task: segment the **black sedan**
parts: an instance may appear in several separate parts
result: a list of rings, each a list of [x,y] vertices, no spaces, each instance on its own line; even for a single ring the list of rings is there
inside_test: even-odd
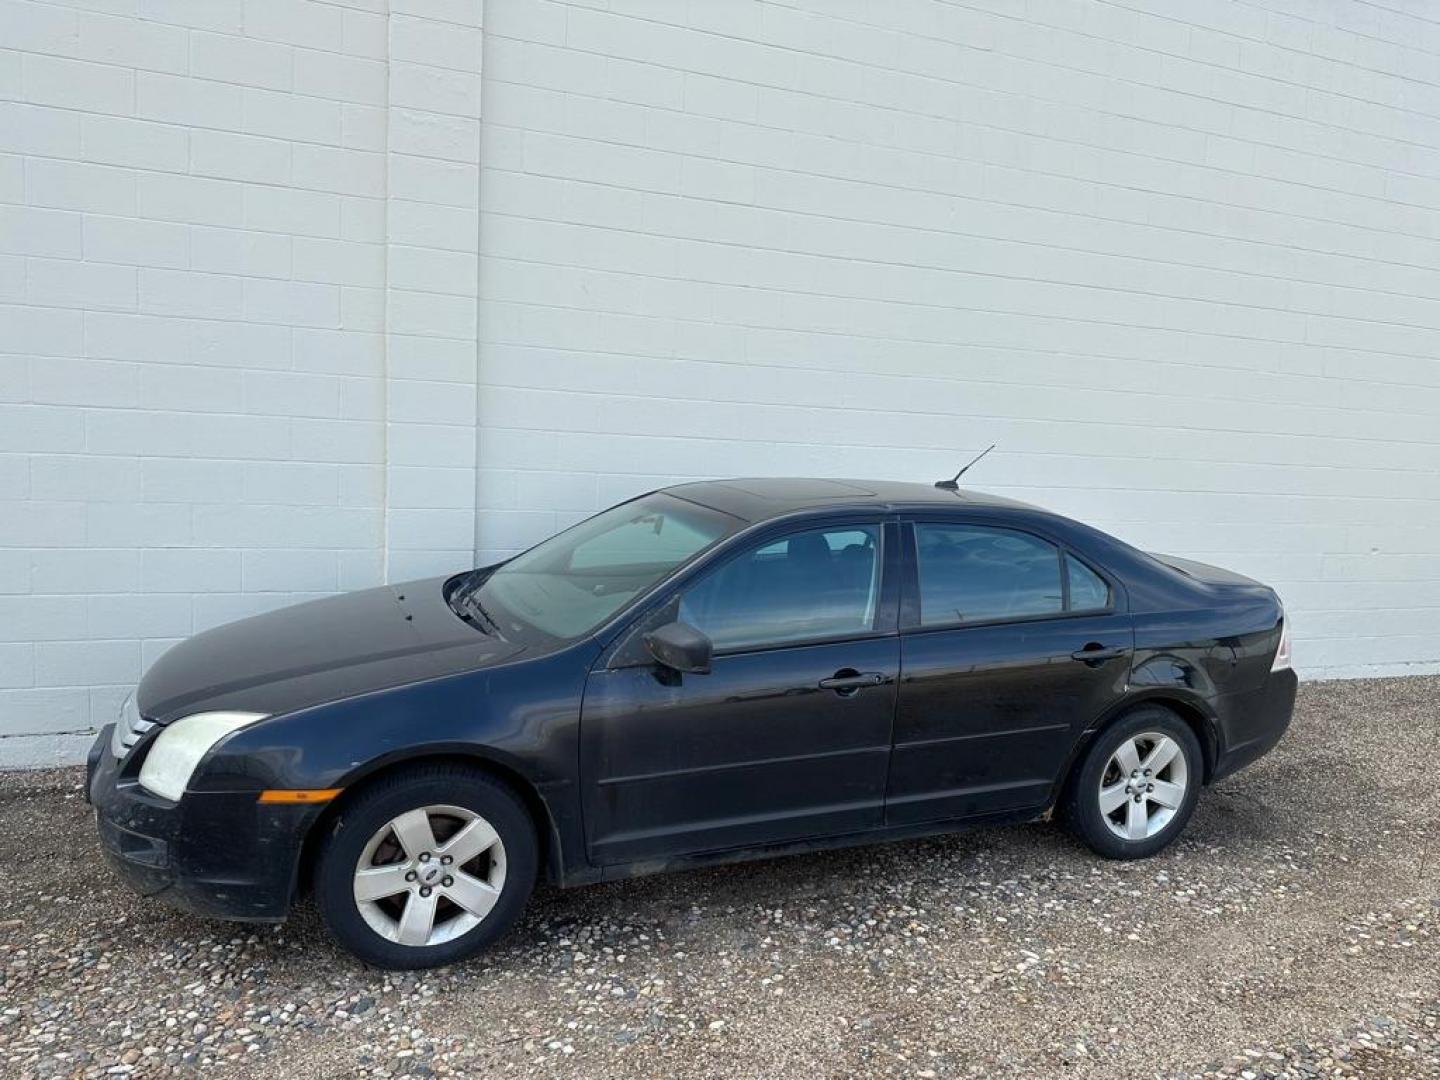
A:
[[[772,479],[693,483],[654,492],[603,512],[498,566],[316,601],[205,632],[171,649],[152,668],[89,754],[89,789],[105,851],[134,888],[209,917],[278,921],[308,888],[339,942],[378,966],[421,967],[453,962],[491,943],[517,919],[539,874],[567,886],[699,864],[914,836],[1057,814],[1099,855],[1125,859],[1153,855],[1180,834],[1204,786],[1249,764],[1274,745],[1289,725],[1296,688],[1282,606],[1271,588],[1215,567],[1144,553],[1092,528],[1027,505],[965,491],[908,484]]]

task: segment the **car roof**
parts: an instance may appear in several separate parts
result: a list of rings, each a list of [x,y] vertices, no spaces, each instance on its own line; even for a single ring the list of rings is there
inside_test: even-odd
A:
[[[898,510],[916,508],[939,508],[989,507],[1037,510],[1028,504],[972,490],[946,490],[925,483],[821,478],[738,478],[687,483],[665,488],[665,492],[753,523],[804,511],[828,509]]]

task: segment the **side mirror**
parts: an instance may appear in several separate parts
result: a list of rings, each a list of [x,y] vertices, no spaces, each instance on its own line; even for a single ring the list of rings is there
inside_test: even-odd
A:
[[[643,639],[648,650],[658,663],[677,672],[699,674],[708,674],[711,669],[713,646],[708,636],[687,623],[676,621],[664,625],[645,635]]]

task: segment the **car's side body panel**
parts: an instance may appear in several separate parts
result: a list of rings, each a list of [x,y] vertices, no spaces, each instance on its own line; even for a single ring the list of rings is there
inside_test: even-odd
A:
[[[882,825],[900,651],[894,633],[882,637],[719,656],[709,674],[664,674],[651,666],[596,670],[586,691],[580,771],[591,860],[601,865],[860,831]],[[877,673],[880,683],[843,695],[818,685],[842,669]]]
[[[352,788],[391,766],[434,758],[491,764],[519,782],[547,814],[547,866],[557,881],[584,875],[583,823],[577,772],[580,707],[587,675],[600,651],[592,641],[501,668],[473,671],[289,714],[241,731],[217,747],[205,776],[206,787],[231,790]]]
[[[1281,634],[1282,609],[1274,591],[1226,571],[1216,571],[1197,563],[1187,563],[1188,594],[1172,599],[1170,607],[1135,613],[1135,662],[1130,681],[1136,692],[1186,705],[1204,720],[1202,743],[1207,751],[1210,782],[1240,768],[1246,748],[1258,747],[1247,761],[1259,756],[1283,734],[1292,710],[1296,681],[1293,671],[1270,672]]]
[[[580,782],[584,795],[588,855],[592,866],[603,867],[871,829],[881,826],[899,660],[896,629],[900,565],[898,529],[884,516],[849,512],[809,515],[747,531],[676,578],[635,611],[589,680],[581,725]],[[656,667],[638,640],[656,618],[673,619],[680,594],[738,552],[763,547],[796,532],[822,527],[879,527],[877,606],[870,634],[849,640],[790,643],[716,655],[708,674],[684,674]],[[845,671],[873,673],[876,685],[841,693],[821,688],[820,682]]]
[[[886,823],[896,825],[1026,809],[1041,811],[1050,803],[1057,775],[1082,732],[1124,692],[1132,637],[1127,614],[1104,615],[914,632],[902,636],[903,669],[886,806]],[[1122,655],[1089,664],[1072,659],[1072,653],[1096,642],[1124,648]]]
[[[1053,549],[1055,582],[1067,594],[1060,577],[1071,545],[1050,523],[1016,515],[1008,510],[956,508],[902,513],[905,556],[901,613],[902,669],[886,815],[887,824],[899,825],[1017,811],[1042,812],[1052,801],[1057,775],[1079,737],[1125,689],[1133,645],[1126,589],[1100,564],[1112,595],[1105,609],[1082,613],[1059,611],[1042,615],[935,626],[925,622],[917,533],[926,526],[1002,529],[1006,535],[1022,535]],[[1076,660],[1075,652],[1100,649],[1104,659]]]

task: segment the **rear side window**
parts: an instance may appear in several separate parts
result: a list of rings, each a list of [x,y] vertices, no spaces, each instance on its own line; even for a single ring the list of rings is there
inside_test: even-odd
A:
[[[1067,611],[1105,611],[1113,605],[1109,583],[1078,557],[1063,554],[1055,545],[1028,533],[1004,528],[963,524],[919,523],[915,526],[918,561],[921,626],[940,626],[1057,614]]]
[[[922,627],[1059,613],[1064,610],[1060,551],[1053,545],[1029,534],[1006,529],[960,524],[919,523],[915,527],[919,561],[920,619]]]
[[[1066,561],[1069,589],[1069,610],[1076,611],[1104,610],[1111,605],[1110,587],[1107,582],[1093,570],[1072,554],[1067,554]]]

